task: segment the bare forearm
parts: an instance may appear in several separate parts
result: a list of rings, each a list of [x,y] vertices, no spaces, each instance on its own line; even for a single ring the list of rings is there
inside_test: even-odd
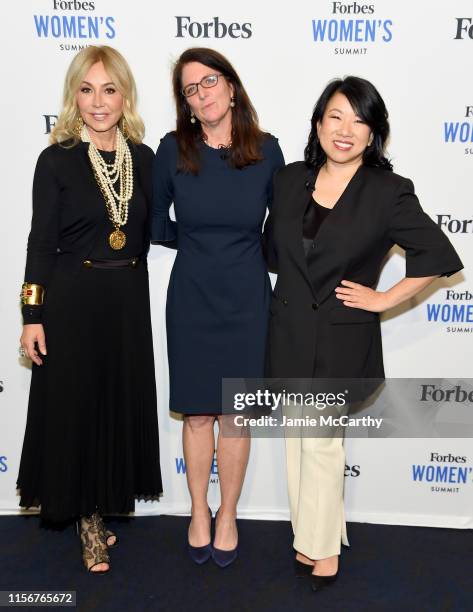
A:
[[[342,280],[340,285],[335,289],[336,297],[343,302],[345,306],[362,309],[373,312],[383,312],[400,304],[418,293],[434,281],[438,276],[416,278],[408,277],[403,279],[386,291],[377,291],[363,285],[346,280]]]
[[[386,302],[386,306],[385,310],[396,306],[411,298],[431,284],[439,276],[432,276],[428,277],[418,277],[420,278],[407,277],[401,280],[388,290],[384,292]]]

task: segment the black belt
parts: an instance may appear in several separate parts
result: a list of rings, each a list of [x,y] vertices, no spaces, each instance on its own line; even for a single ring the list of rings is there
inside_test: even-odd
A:
[[[132,268],[136,268],[140,261],[140,257],[135,257],[130,259],[116,260],[84,260],[82,265],[87,268],[112,269],[131,267]]]

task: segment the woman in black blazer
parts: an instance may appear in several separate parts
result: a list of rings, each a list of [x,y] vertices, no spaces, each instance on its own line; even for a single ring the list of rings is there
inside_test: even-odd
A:
[[[159,462],[157,411],[146,256],[149,244],[149,217],[153,153],[142,141],[144,126],[136,110],[136,87],[126,60],[113,48],[88,46],[73,59],[66,77],[63,108],[51,137],[51,144],[39,156],[33,182],[33,214],[22,294],[24,324],[20,354],[31,359],[33,363],[27,422],[18,480],[21,507],[41,506],[41,517],[55,523],[78,519],[85,568],[96,574],[110,570],[108,548],[117,542],[116,534],[105,530],[102,515],[134,511],[135,497],[157,498],[162,490]]]
[[[449,240],[421,208],[411,181],[392,172],[392,166],[385,156],[385,147],[389,132],[388,115],[382,98],[371,83],[356,76],[330,82],[315,105],[304,161],[293,163],[278,171],[274,180],[274,198],[271,213],[265,226],[264,243],[269,267],[279,274],[272,298],[268,358],[269,376],[280,379],[323,378],[383,378],[384,374],[379,313],[395,306],[417,294],[439,276],[453,274],[463,266]],[[315,591],[333,581],[337,575],[341,540],[347,544],[343,508],[343,439],[328,431],[325,438],[287,438],[288,482],[298,575],[312,574],[312,586]],[[406,251],[406,277],[386,291],[374,290],[383,260],[394,243]]]

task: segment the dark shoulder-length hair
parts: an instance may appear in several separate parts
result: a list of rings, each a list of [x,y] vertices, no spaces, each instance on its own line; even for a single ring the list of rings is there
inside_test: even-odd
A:
[[[343,79],[335,79],[328,84],[316,103],[311,120],[311,130],[304,154],[306,165],[312,169],[319,169],[326,161],[326,155],[321,146],[317,133],[317,124],[322,121],[329,101],[334,94],[341,93],[346,96],[355,113],[370,127],[373,137],[372,142],[365,150],[363,154],[363,165],[377,167],[392,171],[393,166],[385,154],[386,146],[390,131],[388,119],[388,113],[384,102],[374,85],[367,80],[353,76],[348,76]]]
[[[178,170],[198,175],[200,167],[199,143],[203,140],[202,126],[196,117],[195,123],[190,122],[190,108],[182,92],[182,72],[185,65],[191,62],[198,62],[222,74],[233,87],[233,97],[235,105],[231,110],[232,114],[232,127],[231,144],[227,158],[232,167],[241,168],[262,160],[262,144],[265,134],[259,128],[257,114],[236,71],[231,64],[223,55],[212,49],[206,48],[190,48],[183,52],[175,64],[172,78],[174,95],[176,107],[176,135],[179,153]]]

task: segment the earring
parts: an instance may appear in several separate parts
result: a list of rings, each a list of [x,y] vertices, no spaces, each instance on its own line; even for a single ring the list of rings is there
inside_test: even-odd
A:
[[[194,124],[196,123],[196,119],[194,114],[192,110],[191,112],[190,121],[193,125]]]
[[[230,103],[230,107],[233,108],[235,107],[235,103],[234,98],[232,95]]]
[[[123,135],[124,139],[128,139],[129,135],[128,130],[128,125],[124,115],[123,115],[120,121],[120,125],[119,128]]]
[[[81,139],[82,127],[83,129],[84,123],[82,117],[79,115],[76,119],[73,129],[74,134],[75,134],[78,139]]]

